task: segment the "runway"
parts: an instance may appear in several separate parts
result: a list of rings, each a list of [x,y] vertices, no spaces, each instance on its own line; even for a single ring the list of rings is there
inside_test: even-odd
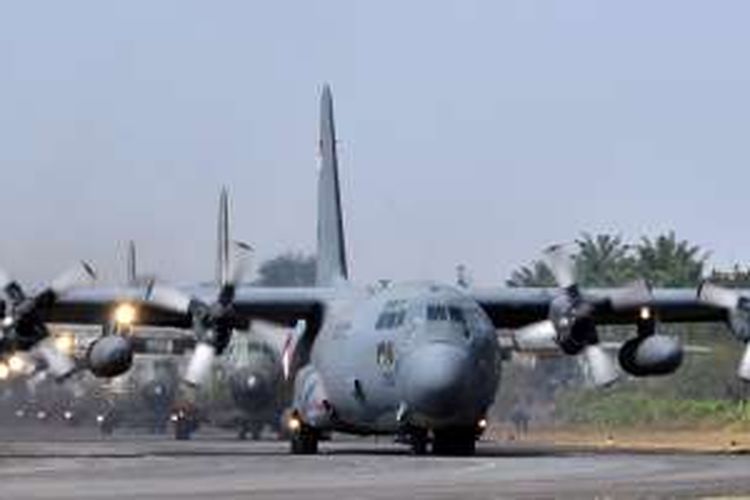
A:
[[[441,499],[552,498],[652,498],[730,496],[750,492],[750,455],[593,453],[512,444],[481,443],[477,458],[414,457],[398,445],[370,440],[323,443],[319,456],[290,456],[285,442],[237,442],[226,436],[203,437],[190,442],[175,442],[163,437],[65,438],[57,440],[5,439],[0,450],[0,499],[246,499],[250,498],[293,499],[385,499],[408,498]]]

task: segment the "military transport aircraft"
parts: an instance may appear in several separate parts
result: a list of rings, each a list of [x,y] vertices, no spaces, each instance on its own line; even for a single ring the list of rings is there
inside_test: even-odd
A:
[[[14,292],[17,285],[7,278],[3,283],[9,299],[2,327],[9,348],[29,348],[44,340],[44,321],[88,323],[109,321],[114,315],[136,320],[140,324],[192,328],[198,341],[184,376],[189,383],[200,384],[205,378],[216,355],[224,352],[233,330],[246,328],[253,319],[289,325],[303,319],[306,327],[295,344],[288,367],[293,388],[290,424],[292,453],[316,453],[320,436],[332,431],[366,434],[397,434],[409,440],[415,453],[424,453],[430,444],[436,454],[471,454],[500,381],[496,328],[515,328],[512,345],[517,350],[556,347],[562,354],[583,356],[598,384],[609,384],[617,377],[618,367],[601,346],[597,334],[598,324],[635,323],[637,334],[618,353],[622,369],[635,375],[655,375],[676,370],[681,356],[681,345],[657,333],[658,322],[727,320],[740,341],[750,340],[750,299],[707,283],[701,289],[651,290],[642,283],[620,289],[580,289],[562,247],[551,247],[546,254],[560,287],[553,289],[504,288],[465,290],[437,283],[408,283],[377,287],[357,287],[350,281],[347,267],[331,91],[326,85],[321,95],[320,164],[318,187],[317,285],[305,288],[267,288],[239,286],[243,258],[237,259],[219,286],[199,286],[183,290],[156,283],[145,292],[142,288],[84,288],[52,287],[30,298]],[[120,368],[125,343],[100,344],[96,364]],[[750,355],[744,356],[739,374],[750,378]]]

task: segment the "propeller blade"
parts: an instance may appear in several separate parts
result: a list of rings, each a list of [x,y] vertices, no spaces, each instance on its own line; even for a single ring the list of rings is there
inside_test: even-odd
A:
[[[599,344],[592,344],[583,349],[583,355],[589,368],[590,373],[594,384],[598,387],[605,387],[610,385],[616,381],[619,377],[617,366],[613,360]]]
[[[193,299],[185,293],[175,288],[156,284],[152,284],[146,291],[145,300],[172,311],[185,314],[189,312],[190,305]]]
[[[36,345],[33,350],[37,354],[46,362],[50,374],[57,380],[61,380],[72,374],[76,368],[75,363],[72,358],[58,349],[55,345],[54,341],[51,337],[47,337]]]
[[[741,296],[734,290],[722,287],[706,281],[701,284],[697,294],[699,300],[709,304],[727,309],[735,309],[738,305]]]
[[[248,268],[250,255],[253,250],[252,246],[246,243],[238,241],[234,241],[235,254],[230,271],[230,276],[229,283],[235,286],[241,283],[243,277]]]
[[[228,281],[222,285],[219,293],[218,302],[225,306],[231,304],[234,299],[236,288],[241,282],[247,268],[248,260],[252,247],[248,244],[234,241],[235,257],[232,261]]]
[[[738,367],[737,374],[740,378],[746,381],[750,381],[750,343],[746,343],[745,349],[742,357]]]
[[[0,287],[1,289],[5,289],[8,285],[12,283],[13,281],[8,272],[3,269],[0,269]]]
[[[198,342],[196,346],[183,378],[186,383],[195,387],[203,385],[208,378],[216,355],[216,350],[214,346],[204,342]]]
[[[64,272],[53,280],[49,288],[57,295],[61,294],[73,288],[87,285],[92,283],[96,278],[96,274],[92,266],[84,261],[80,261],[79,263]]]
[[[559,347],[556,341],[557,335],[554,323],[550,320],[543,320],[545,321],[536,322],[518,329],[513,332],[513,342],[518,350],[523,351],[540,351],[557,350]]]
[[[646,280],[640,279],[612,292],[609,298],[613,309],[618,310],[633,308],[650,303],[652,297],[651,288]]]
[[[553,275],[558,286],[562,288],[568,288],[576,284],[575,269],[573,258],[563,245],[557,244],[547,248],[544,252],[549,268]]]

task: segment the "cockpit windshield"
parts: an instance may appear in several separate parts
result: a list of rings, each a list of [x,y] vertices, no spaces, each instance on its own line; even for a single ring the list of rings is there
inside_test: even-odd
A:
[[[428,321],[451,321],[451,322],[464,325],[466,322],[464,311],[460,307],[454,306],[448,306],[441,304],[428,304],[426,313]]]
[[[376,325],[376,329],[388,329],[397,328],[403,324],[406,315],[406,311],[402,309],[403,310],[387,311],[381,313],[377,320]]]

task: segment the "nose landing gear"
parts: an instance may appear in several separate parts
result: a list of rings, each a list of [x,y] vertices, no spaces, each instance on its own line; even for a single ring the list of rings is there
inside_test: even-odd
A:
[[[303,422],[296,412],[292,412],[287,421],[287,427],[290,433],[291,451],[292,454],[307,455],[317,454],[318,450],[318,444],[320,437],[320,432],[316,429]]]

